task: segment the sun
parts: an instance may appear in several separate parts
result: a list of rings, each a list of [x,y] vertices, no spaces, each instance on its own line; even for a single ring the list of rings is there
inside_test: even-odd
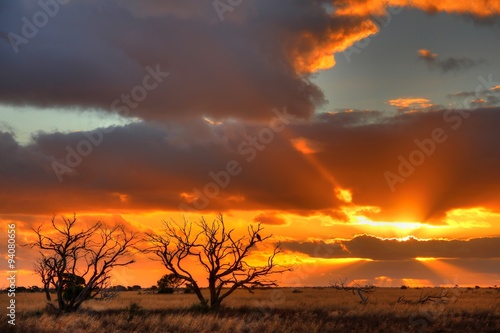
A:
[[[449,226],[445,225],[434,225],[417,221],[375,221],[361,215],[356,215],[354,218],[353,224],[357,226],[365,233],[385,238],[397,238],[402,240],[406,240],[410,237],[413,237],[421,239],[426,239],[434,237],[437,234],[441,234]]]
[[[396,222],[388,221],[373,221],[363,217],[358,218],[358,224],[363,225],[375,227],[388,228],[398,229],[401,230],[410,231],[422,228],[434,228],[431,225],[419,222],[411,221],[394,221]]]

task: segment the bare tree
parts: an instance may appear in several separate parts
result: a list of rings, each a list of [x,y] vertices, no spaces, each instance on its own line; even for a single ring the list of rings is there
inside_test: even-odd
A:
[[[357,284],[353,286],[347,286],[346,283],[347,279],[342,280],[344,281],[338,281],[332,284],[332,285],[335,289],[340,290],[351,291],[354,295],[356,292],[362,302],[360,303],[366,304],[368,300],[369,296],[369,294],[375,291],[375,286],[371,285],[362,286]]]
[[[398,303],[407,304],[411,304],[415,305],[429,303],[427,302],[434,303],[446,303],[450,302],[451,298],[448,290],[440,290],[439,293],[424,293],[423,289],[418,299],[414,300],[406,300],[404,296],[399,297],[398,299]]]
[[[39,248],[41,256],[36,260],[35,271],[41,278],[47,301],[50,306],[61,312],[69,312],[76,311],[84,301],[97,295],[100,288],[104,287],[109,278],[109,272],[116,266],[126,266],[134,262],[131,258],[129,248],[138,242],[137,234],[126,232],[122,224],[109,227],[99,221],[85,230],[77,231],[77,219],[75,214],[71,220],[63,216],[60,222],[56,222],[56,216],[52,217],[51,223],[53,230],[49,232],[42,231],[42,226],[32,230],[36,233],[37,240],[29,245],[33,248]],[[55,291],[57,298],[57,306],[52,303],[51,289]]]
[[[233,229],[227,230],[222,215],[220,215],[210,224],[202,217],[200,222],[192,224],[185,219],[182,225],[173,222],[164,222],[163,235],[147,234],[151,246],[145,252],[154,253],[170,273],[192,285],[193,290],[202,304],[214,309],[219,309],[221,302],[239,288],[244,288],[252,292],[252,288],[260,286],[277,286],[276,281],[270,279],[270,275],[290,270],[290,268],[278,266],[275,262],[276,255],[281,252],[280,244],[276,245],[264,265],[260,266],[251,265],[247,261],[252,249],[259,243],[269,239],[271,235],[265,237],[258,234],[263,230],[260,224],[255,228],[249,225],[247,236],[239,237],[233,236]],[[204,269],[208,276],[208,287],[210,294],[208,299],[203,295],[199,284],[188,267],[190,259],[197,261]]]

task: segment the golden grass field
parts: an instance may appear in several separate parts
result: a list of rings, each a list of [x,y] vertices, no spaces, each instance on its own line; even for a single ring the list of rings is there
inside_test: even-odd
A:
[[[500,332],[500,289],[449,289],[449,302],[445,304],[434,303],[419,305],[397,303],[398,298],[403,295],[407,300],[418,299],[421,293],[440,292],[436,288],[420,289],[378,288],[371,294],[367,304],[361,304],[358,297],[347,291],[330,288],[302,288],[294,291],[289,288],[258,290],[251,294],[243,290],[237,291],[223,303],[223,308],[217,313],[204,310],[197,306],[197,298],[192,294],[179,294],[165,295],[134,292],[121,292],[113,300],[88,300],[79,312],[57,316],[44,311],[45,302],[43,293],[29,294],[16,294],[16,332],[40,333],[45,332],[66,332],[70,333],[89,332],[142,332],[146,333],[165,332],[305,332],[309,333],[324,332]],[[4,315],[0,328],[0,332],[6,332],[12,329]],[[0,303],[8,305],[7,295],[1,294]]]

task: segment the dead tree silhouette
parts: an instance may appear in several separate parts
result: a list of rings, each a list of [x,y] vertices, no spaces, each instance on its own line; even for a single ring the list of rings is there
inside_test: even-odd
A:
[[[162,234],[147,233],[147,241],[152,245],[144,252],[154,254],[171,275],[190,284],[201,304],[216,310],[220,307],[222,301],[237,289],[244,288],[251,292],[254,287],[277,286],[276,281],[269,278],[273,274],[280,273],[291,270],[289,268],[276,265],[275,258],[281,251],[280,245],[276,244],[265,261],[259,265],[251,263],[248,259],[257,242],[268,240],[272,235],[262,237],[257,233],[263,230],[262,226],[258,223],[257,227],[249,226],[246,236],[236,237],[233,229],[227,229],[221,213],[211,224],[202,217],[198,223],[192,223],[184,219],[184,224],[178,224],[173,221],[164,223],[164,229]],[[199,263],[204,269],[207,275],[209,293],[209,297],[205,296],[189,265],[194,260]]]

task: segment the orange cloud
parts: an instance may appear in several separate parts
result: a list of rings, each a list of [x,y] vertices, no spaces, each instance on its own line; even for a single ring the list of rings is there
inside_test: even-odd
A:
[[[419,9],[429,13],[442,12],[457,14],[470,14],[477,17],[488,17],[500,13],[500,2],[493,0],[463,1],[449,0],[438,1],[426,0],[387,0],[383,1],[377,0],[357,0],[351,1],[343,0],[339,0],[334,3],[340,7],[335,13],[339,15],[361,16],[376,15],[385,15],[387,7],[409,7]]]
[[[304,32],[296,41],[291,48],[291,57],[295,70],[299,73],[310,73],[321,70],[332,68],[335,64],[334,54],[345,50],[350,47],[355,43],[365,38],[378,32],[378,28],[370,19],[361,21],[358,25],[347,25],[339,29],[330,27],[324,35],[315,34],[308,32]]]
[[[438,54],[433,53],[429,50],[425,49],[421,49],[417,51],[421,57],[429,59],[433,59],[437,58]]]
[[[404,285],[411,287],[411,288],[416,287],[429,286],[433,286],[434,284],[434,282],[428,279],[419,279],[406,278],[402,279]]]
[[[296,150],[304,154],[312,154],[321,151],[321,149],[318,143],[312,141],[312,140],[303,137],[299,137],[297,138],[291,139],[292,144]]]
[[[419,9],[429,13],[442,12],[457,14],[468,14],[480,18],[489,17],[500,13],[500,2],[484,0],[480,1],[462,1],[448,0],[442,1],[418,0],[389,0],[385,1],[375,0],[356,0],[352,1],[342,0],[337,0],[333,2],[336,8],[331,17],[339,19],[357,17],[363,20],[356,26],[347,26],[338,31],[331,28],[326,32],[326,36],[307,32],[303,33],[292,48],[291,55],[295,70],[299,73],[310,73],[331,68],[335,66],[334,54],[345,50],[358,41],[377,33],[379,29],[372,19],[367,17],[374,15],[381,16],[388,15],[387,7],[410,7]],[[418,51],[422,57],[435,59],[437,55],[427,50]]]
[[[344,189],[339,187],[339,188],[336,189],[336,196],[341,200],[344,202],[348,203],[352,202],[352,191],[348,189]]]
[[[446,216],[445,221],[448,225],[453,226],[460,226],[466,228],[488,228],[496,224],[500,217],[500,214],[490,209],[486,209],[482,207],[475,207],[473,208],[464,208],[454,209],[446,212]]]
[[[339,31],[328,31],[327,37],[307,32],[303,34],[291,52],[295,69],[299,73],[310,73],[331,68],[335,65],[334,54],[346,50],[358,41],[377,33],[379,29],[372,19],[365,19],[354,29],[346,27]],[[480,1],[463,1],[447,0],[438,2],[427,0],[389,0],[385,1],[375,0],[338,0],[333,2],[337,9],[332,15],[336,19],[347,18],[367,18],[374,15],[379,16],[388,16],[387,7],[410,7],[419,9],[429,13],[442,12],[457,14],[469,14],[481,18],[489,17],[500,13],[500,2],[484,0]],[[438,56],[428,50],[418,50],[421,56],[428,59],[434,59]]]
[[[335,13],[336,15],[345,16],[360,16],[365,17],[371,15],[384,15],[386,12],[387,3],[376,0],[356,0],[352,1],[346,0],[342,0],[338,1],[334,1],[338,8]]]
[[[400,98],[396,99],[392,99],[387,102],[392,106],[396,106],[399,111],[407,111],[411,109],[422,109],[427,108],[433,106],[433,105],[430,101],[430,100],[423,98]]]
[[[388,4],[392,6],[407,6],[421,9],[427,12],[445,12],[459,14],[470,14],[479,17],[488,17],[500,13],[500,2],[493,0],[462,1],[450,0],[435,1],[429,0],[389,0]]]
[[[471,103],[478,104],[485,104],[486,102],[487,101],[481,98],[478,99],[472,100],[471,99]]]

